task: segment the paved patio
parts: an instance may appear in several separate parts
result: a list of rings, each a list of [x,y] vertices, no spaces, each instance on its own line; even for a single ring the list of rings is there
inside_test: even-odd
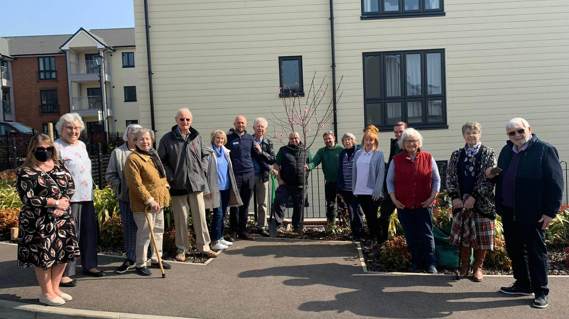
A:
[[[30,318],[61,318],[80,317],[103,318],[142,318],[146,316],[128,314],[151,315],[147,317],[170,316],[200,318],[438,318],[569,318],[569,303],[565,302],[569,291],[569,277],[551,277],[551,307],[545,310],[536,310],[529,307],[531,298],[503,297],[495,291],[499,286],[511,283],[511,277],[487,277],[483,283],[473,283],[466,280],[454,281],[452,276],[442,275],[364,273],[354,245],[350,242],[304,241],[261,239],[256,241],[241,241],[206,266],[175,263],[165,279],[160,278],[160,272],[155,269],[152,277],[143,278],[131,273],[116,275],[110,271],[120,264],[121,259],[100,256],[100,265],[110,273],[102,278],[79,278],[77,287],[64,289],[75,298],[62,308],[45,307],[37,304],[38,289],[31,269],[19,270],[15,262],[16,249],[14,245],[0,244],[0,318],[21,318],[28,314]],[[26,310],[14,310],[14,305],[29,304]],[[90,312],[81,312],[74,309],[90,310]],[[46,309],[56,313],[46,314]]]

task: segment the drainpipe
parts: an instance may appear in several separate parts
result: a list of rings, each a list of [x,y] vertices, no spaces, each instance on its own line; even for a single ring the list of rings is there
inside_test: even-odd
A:
[[[151,55],[149,29],[150,29],[148,13],[148,0],[144,0],[144,8],[145,30],[146,47],[147,59],[148,79],[149,91],[150,115],[151,119],[151,129],[156,132],[155,122],[154,107],[153,84],[152,78],[153,72],[152,73]]]
[[[331,60],[332,82],[332,102],[333,110],[332,108],[333,116],[333,130],[336,137],[338,137],[337,112],[337,95],[336,72],[336,65],[335,44],[334,21],[333,0],[329,0],[330,18],[329,16],[330,26],[330,30],[331,52]]]

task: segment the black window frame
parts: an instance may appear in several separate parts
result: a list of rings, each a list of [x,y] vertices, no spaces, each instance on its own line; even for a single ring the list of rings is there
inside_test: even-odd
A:
[[[137,101],[136,86],[124,86],[123,88],[123,92],[124,102],[135,102]],[[127,91],[131,89],[135,90],[133,92],[133,96],[131,96],[132,92],[128,93],[130,92]]]
[[[38,76],[39,80],[57,80],[57,70],[55,56],[39,56],[37,62],[38,60]]]
[[[40,112],[43,114],[50,114],[59,113],[59,107],[58,94],[57,89],[41,89],[40,92],[39,96],[40,100]],[[49,95],[51,95],[52,100],[51,102],[53,103],[44,103],[44,101],[46,102],[50,102],[49,99]]]
[[[378,12],[364,12],[364,2],[367,0],[361,0],[361,20],[378,19],[401,18],[427,17],[440,16],[445,16],[444,5],[444,0],[440,0],[440,9],[425,9],[425,1],[429,0],[419,0],[419,10],[410,10],[408,11],[404,10],[405,0],[398,0],[399,6],[399,11],[392,11],[384,12],[384,0],[378,0]]]
[[[412,102],[422,102],[422,107],[421,122],[408,123],[411,127],[423,129],[444,129],[448,128],[446,89],[446,66],[445,49],[440,48],[438,49],[413,50],[370,52],[362,52],[362,71],[364,119],[364,125],[373,124],[382,129],[390,130],[394,123],[388,122],[387,115],[387,103],[401,103],[401,121],[408,122],[407,107],[407,103]],[[411,96],[407,96],[407,88],[406,73],[407,69],[405,55],[408,54],[420,54],[421,68],[421,95]],[[387,85],[385,67],[385,56],[390,55],[399,55],[401,60],[399,72],[400,91],[400,96],[392,97],[386,97]],[[428,94],[427,54],[438,53],[441,57],[441,94]],[[379,97],[368,97],[366,86],[366,70],[365,59],[370,56],[378,56],[380,61],[379,66]],[[438,122],[429,122],[428,115],[428,111],[429,101],[440,101],[442,102],[442,121]],[[379,104],[380,110],[380,122],[375,122],[369,121],[368,108],[370,104],[376,105]]]
[[[135,66],[135,56],[134,52],[122,52],[122,68],[134,68]]]
[[[303,73],[303,69],[302,56],[280,56],[279,59],[279,97],[283,98],[288,97],[304,96]],[[292,61],[297,59],[298,63],[298,69],[299,79],[299,89],[295,90],[287,89],[283,88],[282,67],[282,61]]]

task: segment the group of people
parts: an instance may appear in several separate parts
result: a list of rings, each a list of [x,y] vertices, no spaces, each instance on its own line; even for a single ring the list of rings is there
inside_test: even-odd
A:
[[[151,276],[150,267],[158,267],[164,229],[164,208],[171,205],[175,227],[176,261],[185,261],[190,250],[188,224],[190,214],[198,252],[215,259],[218,251],[229,248],[235,239],[252,240],[248,224],[250,200],[255,197],[256,231],[265,236],[276,236],[288,203],[293,202],[292,226],[295,232],[303,232],[305,196],[309,171],[322,164],[325,181],[326,216],[329,227],[335,227],[336,205],[342,203],[349,213],[353,240],[368,238],[373,244],[387,241],[390,217],[396,208],[412,258],[412,270],[437,273],[432,221],[432,207],[440,189],[441,181],[436,162],[431,154],[423,150],[423,136],[403,122],[394,124],[387,163],[379,142],[379,129],[371,124],[365,128],[360,146],[353,133],[345,133],[341,140],[343,147],[337,145],[334,133],[330,131],[323,133],[324,146],[311,156],[297,132],[290,132],[288,144],[274,153],[273,144],[266,135],[269,122],[261,117],[254,120],[252,135],[247,133],[247,119],[242,115],[235,116],[234,127],[227,132],[214,129],[207,143],[192,125],[193,118],[189,108],[180,108],[175,115],[176,124],[161,139],[156,150],[154,132],[135,124],[129,125],[123,137],[125,143],[113,150],[105,176],[115,193],[119,202],[126,260],[114,271],[120,274],[132,269],[142,276]],[[560,207],[563,181],[557,152],[553,146],[539,140],[526,120],[516,117],[506,124],[508,140],[497,160],[493,150],[481,144],[481,125],[475,122],[467,122],[462,128],[465,145],[451,154],[447,170],[447,190],[452,200],[453,222],[450,240],[460,251],[460,275],[478,281],[483,279],[482,267],[486,253],[494,247],[494,221],[497,212],[502,218],[507,251],[512,261],[515,283],[500,290],[507,294],[535,294],[534,307],[547,308],[547,254],[543,232]],[[105,274],[97,268],[97,223],[93,200],[91,164],[85,145],[78,137],[85,126],[78,113],[69,113],[62,116],[56,125],[60,138],[55,141],[43,133],[32,137],[24,164],[17,171],[17,188],[23,204],[20,216],[19,264],[35,266],[35,274],[42,291],[40,302],[49,305],[62,305],[73,298],[59,289],[75,285],[75,260],[80,255],[83,275],[100,277]],[[277,174],[279,182],[273,204],[268,213],[269,174]],[[224,234],[224,217],[230,209],[230,233]],[[154,249],[149,249],[152,228],[155,241]],[[206,209],[212,212],[211,225],[207,224]],[[162,261],[162,268],[169,269],[170,265]],[[471,266],[472,248],[475,260]]]

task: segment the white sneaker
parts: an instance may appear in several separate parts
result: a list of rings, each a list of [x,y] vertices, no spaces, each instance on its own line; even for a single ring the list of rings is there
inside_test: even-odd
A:
[[[212,250],[216,251],[223,250],[227,249],[229,247],[221,243],[221,241],[216,241],[214,245],[212,246]]]
[[[229,247],[233,245],[233,242],[227,241],[226,240],[222,238],[222,239],[219,240],[220,243],[224,245]]]
[[[66,301],[71,301],[73,300],[72,296],[63,292],[61,292],[58,294],[64,301],[68,302]]]

